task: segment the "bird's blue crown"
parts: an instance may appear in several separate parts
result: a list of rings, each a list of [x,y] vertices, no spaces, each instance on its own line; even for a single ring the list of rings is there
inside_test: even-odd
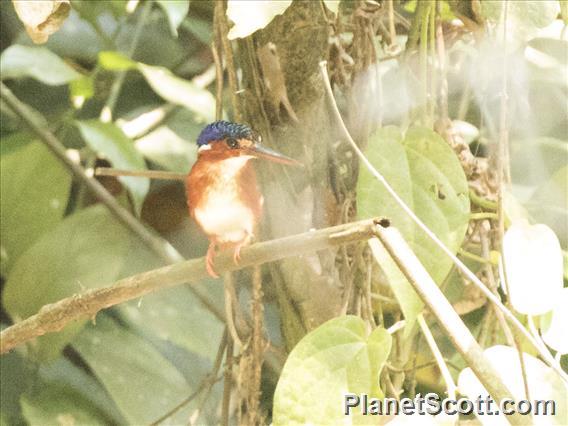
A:
[[[251,128],[246,125],[220,120],[222,121],[216,121],[206,126],[201,132],[197,140],[197,145],[201,146],[205,145],[214,140],[222,140],[227,138],[244,139],[253,139],[253,132]]]

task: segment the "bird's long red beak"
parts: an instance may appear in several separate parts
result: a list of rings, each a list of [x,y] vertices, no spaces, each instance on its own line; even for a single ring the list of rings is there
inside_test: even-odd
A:
[[[247,152],[256,157],[266,159],[270,161],[287,165],[298,166],[304,166],[301,162],[286,156],[276,151],[256,143],[256,144],[251,147],[246,148]]]

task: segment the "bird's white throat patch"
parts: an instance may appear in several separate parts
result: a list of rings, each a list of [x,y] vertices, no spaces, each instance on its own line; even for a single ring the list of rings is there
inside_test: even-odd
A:
[[[195,210],[195,217],[206,233],[216,236],[219,242],[240,242],[253,233],[254,223],[254,215],[250,208],[242,203],[239,196],[238,184],[235,179],[239,172],[253,156],[241,156],[229,158],[219,162],[217,170],[211,171],[218,174],[218,179],[205,195],[201,203]]]

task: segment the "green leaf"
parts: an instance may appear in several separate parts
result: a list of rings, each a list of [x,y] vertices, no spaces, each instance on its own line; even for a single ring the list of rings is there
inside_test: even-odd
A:
[[[189,0],[157,0],[157,4],[161,6],[166,13],[172,34],[176,37],[178,36],[177,29],[186,16],[189,10]]]
[[[449,249],[456,253],[461,245],[467,229],[470,212],[467,180],[457,157],[445,141],[437,134],[427,128],[411,128],[403,138],[398,128],[386,127],[378,131],[371,136],[366,154],[371,162],[390,184],[397,193],[418,216],[446,245]],[[451,269],[452,262],[423,231],[421,231],[382,186],[363,166],[360,173],[357,191],[358,195],[357,201],[360,217],[384,216],[389,218],[393,226],[397,227],[427,270],[437,283],[441,283]],[[392,284],[394,293],[402,308],[409,328],[422,306],[421,302],[406,280],[402,280],[397,267],[391,262],[383,262],[381,266]]]
[[[94,151],[108,159],[114,167],[121,169],[132,170],[146,170],[146,165],[142,156],[136,149],[133,143],[123,132],[119,127],[112,123],[106,123],[96,120],[90,120],[86,121],[76,121],[83,138],[86,142]],[[123,176],[118,179],[127,187],[131,194],[133,199],[136,211],[140,212],[145,197],[149,189],[149,179],[137,177],[125,177]]]
[[[48,384],[43,386],[38,392],[24,394],[21,399],[21,403],[23,414],[29,425],[35,426],[67,424],[72,425],[76,424],[81,425],[103,425],[107,424],[105,420],[101,418],[100,414],[90,405],[89,401],[79,394],[73,389],[66,386],[54,384]]]
[[[142,73],[149,84],[157,94],[166,100],[175,104],[183,106],[195,113],[197,117],[204,121],[209,122],[215,120],[215,98],[208,90],[197,87],[193,82],[181,78],[174,75],[166,68],[147,65],[139,63],[138,68]]]
[[[81,366],[80,368],[64,357],[60,357],[53,362],[40,365],[38,370],[39,378],[33,386],[42,388],[45,386],[57,386],[73,392],[75,396],[80,398],[85,401],[91,406],[90,411],[97,412],[98,419],[104,419],[106,424],[125,424],[126,422],[111,397],[93,375]],[[34,398],[32,393],[29,398]]]
[[[344,424],[348,419],[351,424],[361,424],[369,422],[358,413],[353,413],[351,418],[347,419],[344,413],[344,394],[349,393],[366,393],[371,398],[383,398],[383,393],[379,387],[379,376],[391,350],[392,338],[383,328],[376,328],[369,336],[366,325],[360,318],[353,316],[346,316],[330,320],[305,336],[291,352],[285,364],[275,391],[273,421],[275,425],[304,424],[320,424],[323,418],[327,424]]]
[[[227,6],[227,17],[236,24],[229,30],[228,38],[231,40],[246,37],[258,30],[263,28],[269,24],[276,16],[285,12],[292,2],[291,0],[273,1],[253,1],[229,0]]]
[[[34,314],[43,306],[87,289],[109,284],[113,282],[119,273],[128,244],[128,231],[101,205],[88,208],[63,220],[56,228],[47,233],[19,258],[13,267],[4,290],[4,307],[14,320],[18,321]],[[37,345],[31,346],[39,360],[51,359],[56,356],[63,347],[80,329],[84,322],[80,321],[67,326],[63,331],[38,338]]]
[[[171,288],[152,295],[147,296],[139,303],[135,301],[123,305],[120,310],[126,321],[137,328],[154,334],[161,339],[168,341],[211,360],[214,359],[222,332],[222,325],[210,312],[206,310],[189,290],[183,287]],[[194,327],[197,323],[200,327]]]
[[[22,354],[16,351],[12,351],[2,355],[0,366],[0,409],[3,416],[8,420],[6,424],[12,425],[19,424],[23,422],[20,404],[20,397],[30,386],[33,383],[34,375],[32,364],[25,359]]]
[[[0,57],[0,72],[2,79],[13,78],[30,77],[49,85],[62,85],[81,77],[81,75],[68,65],[59,57],[44,47],[37,47],[18,45],[12,45],[5,50]]]
[[[47,232],[53,229],[61,220],[67,204],[71,183],[71,177],[69,173],[52,153],[39,142],[35,141],[22,146],[28,136],[24,134],[2,139],[2,146],[18,145],[22,148],[11,150],[0,157],[0,194],[1,198],[0,223],[2,258],[2,273],[8,273],[21,255],[39,238]]]
[[[110,394],[129,424],[149,424],[178,404],[191,393],[191,389],[179,371],[150,344],[124,329],[114,322],[101,317],[97,320],[97,325],[86,328],[76,339],[73,346],[82,356],[97,377]]]
[[[148,295],[141,299],[122,304],[119,308],[121,318],[133,328],[145,335],[153,335],[160,339],[174,344],[209,360],[213,363],[222,333],[222,325],[216,317],[200,303],[193,293],[185,287],[175,287]],[[133,238],[128,253],[121,276],[129,276],[162,266],[161,262],[153,252]],[[223,301],[222,290],[215,294],[215,290],[219,289],[219,283],[214,280],[203,281],[204,286],[214,302],[222,305]]]
[[[121,71],[126,70],[135,69],[137,63],[128,58],[120,53],[115,51],[100,51],[98,57],[99,63],[104,69],[116,71]]]

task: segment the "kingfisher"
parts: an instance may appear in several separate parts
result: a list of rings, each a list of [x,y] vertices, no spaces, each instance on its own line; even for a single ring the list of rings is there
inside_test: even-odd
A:
[[[263,197],[258,187],[256,173],[250,160],[260,158],[287,165],[301,166],[301,163],[262,145],[260,135],[246,125],[225,121],[216,121],[206,126],[197,138],[198,154],[197,159],[186,178],[186,190],[189,213],[209,239],[210,243],[206,255],[206,268],[209,275],[215,278],[219,277],[214,268],[214,259],[217,248],[222,249],[233,248],[233,258],[235,264],[239,264],[241,247],[250,243],[254,236],[255,229],[262,215]]]

